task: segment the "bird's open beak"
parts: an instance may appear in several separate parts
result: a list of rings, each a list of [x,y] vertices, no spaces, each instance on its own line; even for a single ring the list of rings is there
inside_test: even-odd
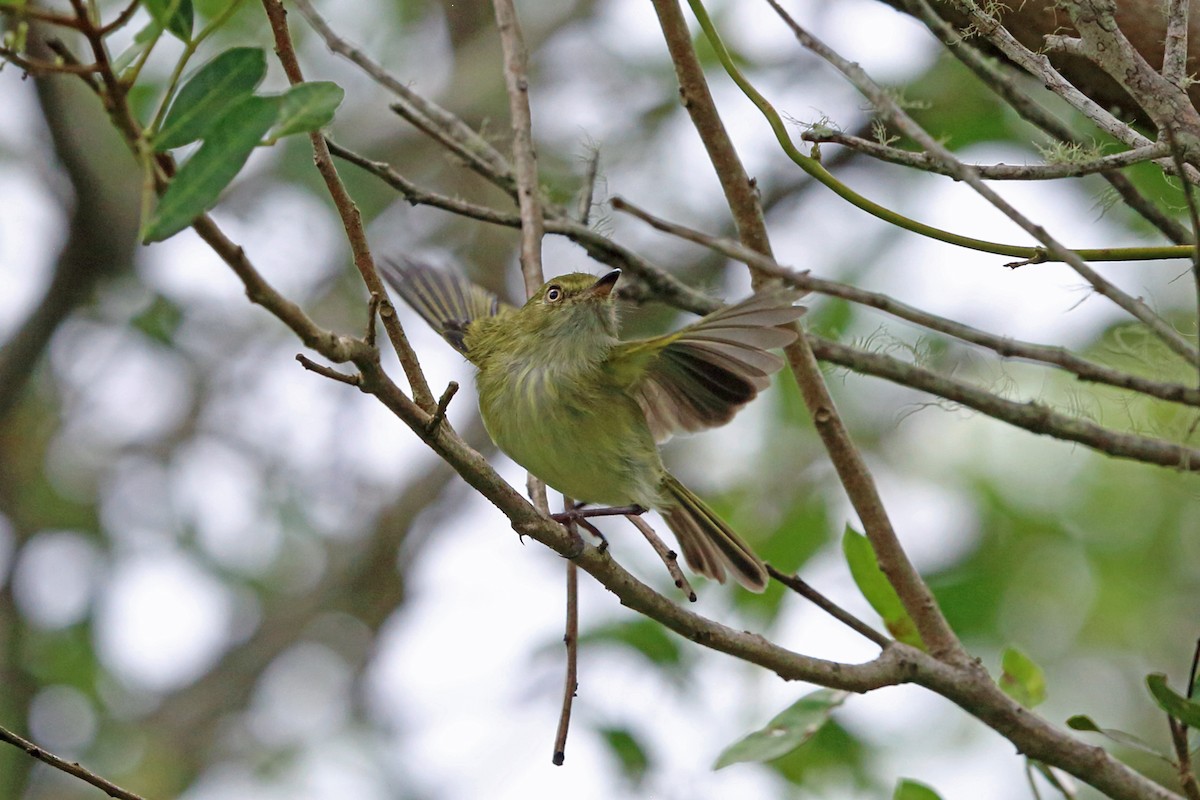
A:
[[[597,280],[595,284],[589,290],[591,294],[599,298],[605,298],[611,293],[621,275],[621,269],[614,269]]]

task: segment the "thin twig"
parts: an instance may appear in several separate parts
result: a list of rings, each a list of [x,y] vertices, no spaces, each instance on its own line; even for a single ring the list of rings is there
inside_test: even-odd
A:
[[[1187,90],[1184,82],[1187,77],[1186,63],[1188,58],[1188,23],[1190,7],[1188,0],[1167,0],[1167,26],[1164,42],[1164,57],[1162,71],[1162,76],[1182,90]]]
[[[344,57],[356,65],[368,76],[400,98],[400,108],[392,107],[410,119],[420,119],[435,140],[457,153],[488,179],[496,178],[512,187],[513,181],[511,169],[504,157],[486,140],[455,115],[412,90],[406,83],[389,72],[364,52],[336,34],[308,0],[293,0],[298,10],[331,51]]]
[[[636,217],[658,230],[701,245],[763,272],[777,276],[786,283],[797,288],[840,298],[874,308],[906,321],[978,346],[987,348],[1006,358],[1019,358],[1064,369],[1082,380],[1134,391],[1171,402],[1200,407],[1200,389],[1180,384],[1153,380],[1105,366],[1080,357],[1065,348],[1031,343],[1000,336],[912,307],[887,295],[816,277],[809,272],[789,269],[745,247],[734,240],[711,236],[653,215],[620,197],[615,197],[610,201],[613,208]]]
[[[644,519],[636,515],[626,515],[627,519],[642,533],[663,562],[677,588],[684,592],[690,602],[696,602],[697,596],[679,565],[677,553],[668,547]]]
[[[1197,781],[1191,758],[1191,751],[1188,734],[1188,726],[1181,720],[1168,716],[1168,721],[1172,738],[1178,761],[1177,766],[1181,785],[1189,800],[1200,800],[1200,785]],[[1200,640],[1198,640],[1194,649],[1185,694],[1188,699],[1193,699],[1197,669],[1200,664]]]
[[[368,319],[364,336],[364,341],[368,347],[376,348],[377,330],[376,324],[383,297],[377,293],[372,292],[368,302]]]
[[[592,150],[586,161],[586,167],[582,185],[579,193],[575,216],[577,222],[585,226],[589,224],[591,210],[594,203],[595,186],[598,174],[600,157],[600,152],[598,148]]]
[[[903,0],[906,11],[921,21],[957,59],[1009,105],[1020,116],[1058,141],[1082,146],[1088,144],[1067,125],[1036,102],[1025,93],[1024,85],[1015,79],[1014,69],[985,54],[968,42],[924,0]],[[1127,205],[1162,232],[1168,239],[1177,244],[1183,244],[1190,241],[1188,231],[1173,217],[1165,213],[1149,198],[1139,191],[1125,175],[1113,172],[1101,174]]]
[[[494,224],[520,228],[520,214],[500,211],[422,188],[405,177],[385,162],[371,160],[327,138],[328,145],[331,153],[370,172],[383,180],[403,195],[410,204],[436,207],[466,217]]]
[[[29,4],[24,3],[20,4],[8,4],[0,5],[0,13],[40,22],[50,25],[80,30],[86,22],[81,23],[78,18],[45,10]]]
[[[439,399],[435,410],[429,422],[426,427],[427,432],[432,435],[445,419],[445,416],[450,402],[459,389],[459,384],[454,381],[450,381]]]
[[[892,96],[876,83],[857,65],[845,59],[802,27],[774,0],[766,0],[790,29],[799,43],[835,67],[901,132],[918,143],[958,178],[969,185],[994,207],[1027,232],[1057,258],[1070,266],[1099,293],[1143,323],[1175,353],[1192,364],[1200,357],[1200,351],[1185,339],[1165,320],[1150,309],[1143,301],[1128,294],[1087,265],[1079,253],[1070,250],[1060,243],[1042,227],[1025,216],[982,181],[974,169],[957,160],[951,152],[931,136],[902,109]],[[1149,141],[1139,141],[1141,147]]]
[[[512,145],[522,226],[521,231],[521,265],[527,296],[531,296],[544,282],[541,257],[541,241],[544,234],[544,223],[528,93],[527,54],[519,21],[512,0],[494,0],[493,5],[504,58],[504,72],[513,137]]]
[[[513,136],[512,149],[520,218],[520,259],[522,276],[527,297],[532,297],[544,281],[541,256],[544,222],[528,92],[527,55],[519,22],[512,0],[493,0],[493,6],[503,54],[503,67]],[[544,481],[531,473],[527,477],[527,486],[536,506],[546,514],[549,510]]]
[[[1195,646],[1189,671],[1188,684],[1186,688],[1185,694],[1188,699],[1193,699],[1195,691],[1195,686],[1197,675],[1197,671],[1200,666],[1200,639],[1198,639]]]
[[[52,767],[82,780],[102,790],[110,797],[122,800],[144,800],[143,797],[121,787],[83,767],[77,762],[70,762],[51,753],[5,728],[0,727],[0,740],[16,746],[32,757]]]
[[[784,573],[767,563],[768,573],[776,580],[803,597],[845,625],[882,648],[892,644],[892,640],[842,608],[819,592],[797,575]]]
[[[1192,767],[1190,746],[1187,733],[1188,729],[1187,725],[1169,714],[1167,718],[1173,746],[1177,759],[1176,766],[1180,785],[1189,800],[1200,800],[1200,788]]]
[[[1196,295],[1196,327],[1200,330],[1200,211],[1198,211],[1192,184],[1186,181],[1182,181],[1184,195],[1192,228],[1194,245],[1192,249],[1192,271]],[[1178,146],[1178,141],[1172,128],[1166,128],[1163,133],[1170,143],[1172,157],[1181,172],[1184,165],[1182,149]],[[1200,373],[1200,350],[1197,350],[1197,372]]]
[[[315,164],[338,211],[357,267],[369,292],[384,297],[388,296],[375,267],[358,207],[350,196],[338,174],[323,135],[317,130],[310,134]],[[381,303],[380,313],[390,340],[396,352],[417,404],[430,412],[434,407],[433,395],[419,366],[418,360],[390,303]],[[282,0],[263,0],[263,5],[270,22],[276,45],[276,53],[291,85],[299,85],[304,79],[293,46]]]
[[[330,379],[353,386],[358,387],[361,385],[361,376],[357,374],[346,374],[327,366],[319,364],[303,354],[296,354],[296,360],[306,369]]]
[[[1061,413],[1042,403],[1034,401],[1021,402],[1005,398],[960,380],[939,374],[920,366],[809,334],[807,338],[818,358],[862,374],[871,375],[926,392],[950,403],[957,403],[1026,430],[1066,441],[1073,441],[1109,455],[1185,471],[1200,471],[1200,450],[1177,443],[1106,428],[1093,422]]]
[[[625,270],[642,280],[656,298],[686,310],[703,314],[715,310],[719,304],[664,270],[652,265],[638,254],[554,208],[546,208],[545,232],[567,237],[578,244],[596,261]],[[519,214],[503,212],[432,192],[417,186],[384,162],[374,161],[330,141],[331,152],[367,170],[399,191],[410,203],[430,205],[473,219],[519,229],[521,222]]]
[[[983,180],[1053,180],[1087,175],[1121,168],[1170,156],[1170,148],[1164,141],[1143,147],[1079,162],[1027,165],[993,164],[971,166]],[[807,141],[840,144],[877,159],[943,175],[954,176],[955,172],[927,152],[905,150],[841,132],[827,129],[813,129],[802,133],[801,138]]]
[[[867,464],[850,435],[825,384],[819,364],[806,338],[802,336],[784,350],[806,406],[850,501],[862,522],[883,570],[934,656],[950,663],[970,664],[970,659],[942,613],[930,591],[902,547]],[[686,109],[705,144],[720,179],[742,243],[764,255],[772,255],[763,213],[753,186],[721,122],[694,46],[692,36],[676,0],[653,0],[675,67]],[[715,48],[721,50],[701,5],[691,0],[692,7]],[[767,277],[752,271],[752,282],[762,283]]]
[[[29,74],[37,76],[51,74],[93,75],[100,71],[100,66],[93,64],[81,64],[61,63],[37,59],[22,55],[6,47],[0,47],[0,56]]]
[[[578,569],[574,561],[568,560],[566,564],[566,617],[564,639],[566,651],[566,671],[563,698],[558,728],[556,734],[552,762],[557,766],[561,766],[565,760],[565,750],[574,698],[578,689]]]
[[[142,4],[140,0],[132,0],[127,5],[110,23],[103,25],[100,29],[100,35],[106,36],[128,23]]]

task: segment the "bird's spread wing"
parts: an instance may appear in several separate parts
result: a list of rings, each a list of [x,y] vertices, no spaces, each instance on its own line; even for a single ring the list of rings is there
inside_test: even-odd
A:
[[[381,261],[381,272],[388,282],[412,308],[416,311],[457,350],[464,354],[468,351],[463,338],[470,323],[478,318],[497,315],[505,306],[494,294],[462,277],[405,258],[401,261]]]
[[[711,314],[673,334],[619,345],[612,360],[617,373],[626,376],[657,442],[680,430],[691,432],[722,425],[769,384],[769,375],[783,367],[783,359],[767,350],[791,344],[799,334],[790,324],[804,313],[805,308],[793,304],[802,294],[789,289],[766,291]]]

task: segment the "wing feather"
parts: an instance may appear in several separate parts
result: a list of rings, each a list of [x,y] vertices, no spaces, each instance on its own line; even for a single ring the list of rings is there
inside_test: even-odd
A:
[[[799,333],[791,324],[806,310],[794,304],[802,293],[786,289],[759,293],[735,305],[726,307],[673,334],[623,345],[620,357],[644,364],[644,369],[630,371],[635,376],[634,390],[656,441],[662,441],[678,430],[693,432],[724,424],[769,384],[769,376],[783,367],[785,360],[767,350],[792,343]]]
[[[381,260],[381,273],[387,281],[413,309],[453,347],[465,355],[468,351],[464,339],[468,327],[474,320],[498,314],[506,307],[494,294],[456,274],[437,269],[405,257],[401,261]]]

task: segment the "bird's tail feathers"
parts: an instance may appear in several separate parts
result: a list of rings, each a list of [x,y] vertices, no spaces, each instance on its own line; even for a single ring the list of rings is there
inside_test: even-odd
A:
[[[668,525],[674,533],[688,565],[695,572],[724,584],[727,568],[738,582],[750,591],[761,593],[767,587],[768,575],[764,563],[751,549],[721,518],[698,497],[669,474],[663,486],[676,505],[661,512]]]

